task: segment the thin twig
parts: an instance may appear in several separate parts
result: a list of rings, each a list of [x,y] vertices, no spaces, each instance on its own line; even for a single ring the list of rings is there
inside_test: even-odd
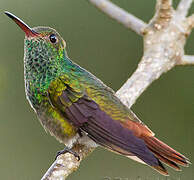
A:
[[[118,22],[122,24],[127,28],[132,30],[137,33],[137,34],[142,35],[142,32],[145,27],[146,27],[146,23],[144,23],[144,22],[133,15],[129,13],[123,9],[114,4],[108,0],[89,0],[89,2],[96,6],[96,7],[102,11],[110,17],[117,21]]]
[[[177,13],[181,18],[185,18],[187,16],[189,9],[190,8],[193,1],[194,0],[180,0],[180,1],[177,7]]]
[[[182,59],[178,65],[194,65],[194,56],[192,55],[184,55],[182,58]]]

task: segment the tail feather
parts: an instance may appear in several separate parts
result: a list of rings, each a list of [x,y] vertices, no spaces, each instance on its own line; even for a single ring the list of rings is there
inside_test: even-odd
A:
[[[156,166],[150,166],[161,174],[165,176],[169,176],[168,172],[160,161],[158,159],[158,165]]]
[[[165,163],[176,170],[179,171],[181,170],[179,166],[178,165],[186,166],[190,163],[188,158],[187,158],[183,155],[179,153],[161,141],[156,138],[157,137],[151,136],[144,136],[143,138],[147,146],[154,154],[160,161]],[[153,168],[155,168],[157,170],[154,166]]]
[[[147,143],[154,148],[158,150],[160,150],[160,152],[177,159],[181,161],[182,160],[188,160],[185,156],[179,153],[167,145],[161,141],[154,137],[149,137]]]
[[[163,162],[171,167],[173,167],[175,170],[180,171],[181,171],[180,167],[175,163],[172,161],[164,157],[158,153],[152,150],[152,151],[157,158],[160,159],[161,162]]]
[[[186,159],[182,158],[176,156],[176,154],[173,154],[169,152],[164,152],[161,148],[160,150],[161,146],[159,149],[156,145],[154,145],[150,142],[148,142],[146,143],[149,149],[155,154],[156,152],[161,156],[171,161],[175,162],[180,165],[185,166],[187,165]]]

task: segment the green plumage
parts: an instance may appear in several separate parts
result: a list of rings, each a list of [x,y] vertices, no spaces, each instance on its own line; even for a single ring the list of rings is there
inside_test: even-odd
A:
[[[76,128],[74,127],[66,120],[60,114],[55,108],[53,108],[47,95],[48,91],[55,96],[54,99],[61,95],[62,91],[66,89],[68,85],[71,88],[72,94],[69,96],[72,102],[76,102],[79,98],[86,94],[90,98],[96,102],[100,107],[103,110],[109,115],[116,120],[122,121],[129,118],[126,117],[133,117],[129,109],[128,109],[114,96],[114,91],[105,85],[98,79],[90,73],[83,69],[79,66],[71,61],[68,57],[65,47],[65,43],[58,33],[54,30],[50,28],[38,27],[33,29],[44,36],[48,36],[51,34],[55,34],[58,39],[58,43],[54,44],[51,43],[48,38],[25,38],[25,50],[24,61],[25,81],[26,91],[27,97],[35,111],[41,116],[40,119],[45,128],[47,129],[59,139],[63,142],[66,142],[66,137],[74,136],[76,132]],[[72,105],[67,103],[66,105],[68,106]]]
[[[126,156],[142,163],[149,165],[164,175],[168,175],[168,173],[160,161],[166,163],[177,170],[181,170],[177,164],[184,165],[188,165],[188,159],[159,140],[154,137],[154,133],[136,117],[134,113],[127,108],[115,95],[114,91],[108,87],[96,77],[87,71],[71,61],[67,55],[65,42],[62,38],[54,29],[46,27],[36,27],[32,29],[11,13],[5,12],[8,16],[16,22],[26,34],[24,44],[24,70],[26,97],[37,115],[44,128],[57,138],[61,142],[71,149],[75,143],[83,144],[90,147],[95,147],[100,145],[110,150]]]

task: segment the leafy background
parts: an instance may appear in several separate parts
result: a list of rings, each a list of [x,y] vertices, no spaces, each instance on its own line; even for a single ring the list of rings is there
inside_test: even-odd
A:
[[[23,43],[24,33],[9,19],[3,13],[4,10],[8,10],[21,18],[31,26],[36,26],[41,25],[53,27],[57,29],[67,42],[69,55],[74,61],[93,73],[115,90],[119,89],[126,80],[135,70],[143,52],[142,38],[110,19],[95,8],[85,0],[57,0],[53,1],[41,0],[19,0],[15,1],[11,0],[0,0],[0,7],[0,116],[0,179],[6,179],[27,180],[40,179],[53,161],[57,151],[63,148],[63,145],[58,143],[55,139],[46,133],[38,121],[36,116],[30,107],[25,97],[23,78]],[[191,161],[194,161],[194,66],[182,66],[175,68],[164,75],[147,89],[132,108],[135,113],[156,133],[159,138],[189,157]],[[110,176],[113,179],[117,177],[133,180],[173,180],[194,180],[194,168],[192,164],[189,168],[183,168],[183,172],[176,172],[169,169],[171,175],[169,178],[163,177],[148,167],[107,151],[101,148],[99,148],[81,163],[79,170],[71,175],[68,179],[100,180]],[[115,3],[147,22],[153,16],[155,5],[155,0],[135,1],[122,0],[118,1],[114,0]],[[194,54],[194,37],[192,34],[185,48],[187,53]],[[194,6],[190,9],[190,13],[194,12]],[[174,1],[176,6],[178,1]]]

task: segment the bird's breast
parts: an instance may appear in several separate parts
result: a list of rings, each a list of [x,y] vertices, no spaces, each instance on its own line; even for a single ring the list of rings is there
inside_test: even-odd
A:
[[[43,92],[41,92],[38,88],[33,86],[29,81],[25,81],[25,88],[27,100],[29,101],[29,103],[38,116],[39,119],[42,125],[46,131],[50,132],[51,135],[56,137],[56,139],[62,143],[66,144],[67,146],[71,146],[76,140],[76,130],[59,111],[52,106],[47,95],[47,93]]]

